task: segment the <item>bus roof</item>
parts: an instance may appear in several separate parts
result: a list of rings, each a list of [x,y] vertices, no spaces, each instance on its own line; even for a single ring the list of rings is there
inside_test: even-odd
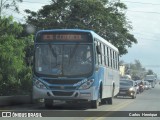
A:
[[[118,49],[116,47],[106,40],[93,31],[91,31],[91,32],[95,39],[96,37],[98,39],[107,45],[111,48],[115,50],[117,53],[118,51]]]
[[[88,30],[78,29],[49,29],[47,30],[41,30],[37,32],[37,34],[41,32],[68,32],[66,31],[71,32],[87,32],[91,33],[94,38],[96,38],[101,41],[107,45],[111,48],[115,50],[117,53],[118,51],[118,49],[113,45],[109,42],[100,36],[92,30]]]

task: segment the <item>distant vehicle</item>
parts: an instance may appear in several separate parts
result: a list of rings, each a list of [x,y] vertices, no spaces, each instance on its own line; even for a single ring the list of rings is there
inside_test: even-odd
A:
[[[144,81],[144,89],[147,90],[151,88],[151,84],[147,81]]]
[[[128,96],[133,98],[131,99],[135,99],[136,98],[137,90],[137,86],[135,81],[131,80],[120,80],[120,88],[119,92],[117,96]]]
[[[135,83],[136,87],[137,85],[136,90],[137,88],[137,94],[141,93],[140,92],[140,88],[136,80]]]
[[[137,84],[137,85],[139,88],[139,93],[142,93],[144,90],[144,84],[143,80],[136,80]]]
[[[129,75],[123,75],[125,76],[121,76],[121,79],[126,80],[131,80],[131,76]]]
[[[144,81],[148,81],[151,85],[153,89],[154,88],[156,83],[157,79],[156,75],[152,74],[154,75],[146,75],[145,79],[144,80]]]

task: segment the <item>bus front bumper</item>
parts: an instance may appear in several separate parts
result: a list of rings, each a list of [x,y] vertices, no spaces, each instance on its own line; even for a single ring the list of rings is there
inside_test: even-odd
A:
[[[98,91],[98,88],[94,87],[88,88],[90,89],[82,90],[59,90],[55,91],[57,90],[40,89],[35,86],[33,86],[33,99],[46,99],[61,100],[86,100],[88,101],[93,100],[97,100],[98,96],[96,91]]]

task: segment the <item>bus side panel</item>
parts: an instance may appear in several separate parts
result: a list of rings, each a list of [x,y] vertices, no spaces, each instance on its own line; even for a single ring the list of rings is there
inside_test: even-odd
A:
[[[96,98],[98,99],[98,95],[100,88],[100,83],[102,82],[103,84],[104,78],[104,67],[99,67],[98,71],[95,71],[95,78],[94,76],[95,80],[94,87],[95,85],[97,89],[96,90],[95,94],[97,97]],[[102,88],[103,88],[103,87],[102,86]]]
[[[118,95],[119,89],[119,72],[116,70],[114,70],[110,68],[104,68],[104,74],[103,89],[102,98],[105,98],[112,97],[113,83],[115,86],[114,93],[114,97],[117,93]]]
[[[94,73],[96,73],[95,76],[95,84],[94,84],[96,87],[96,93],[95,91],[94,96],[97,96],[98,98],[98,93],[100,88],[100,84],[102,81],[102,98],[107,98],[112,97],[113,83],[113,82],[115,83],[115,87],[114,94],[115,96],[118,92],[119,90],[120,89],[116,87],[119,86],[119,81],[117,73],[118,71],[108,68],[104,67],[100,66],[102,67],[99,67],[99,70]]]
[[[114,96],[118,94],[119,92],[120,80],[120,76],[119,71],[115,70],[114,71],[114,78],[113,78],[115,85]]]
[[[113,84],[112,86],[113,78],[113,73],[111,69],[109,68],[104,67],[104,80],[103,84],[104,82],[103,86],[103,90],[101,91],[103,91],[102,98],[107,98],[112,96],[112,88]]]

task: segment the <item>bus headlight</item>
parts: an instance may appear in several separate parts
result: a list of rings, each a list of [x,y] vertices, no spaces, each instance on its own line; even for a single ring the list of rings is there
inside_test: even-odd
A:
[[[43,83],[38,80],[34,80],[36,81],[34,82],[36,87],[40,89],[46,89],[46,87]]]
[[[129,90],[129,91],[133,91],[134,89],[132,86]]]
[[[85,89],[86,89],[90,88],[94,81],[94,79],[89,79],[91,80],[87,80],[87,82],[83,83],[79,88],[80,90]]]

